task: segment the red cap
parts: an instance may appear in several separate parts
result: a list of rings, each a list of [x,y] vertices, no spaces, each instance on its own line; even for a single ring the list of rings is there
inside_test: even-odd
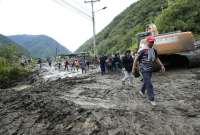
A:
[[[146,41],[149,43],[153,43],[155,41],[155,37],[151,35],[146,37]]]

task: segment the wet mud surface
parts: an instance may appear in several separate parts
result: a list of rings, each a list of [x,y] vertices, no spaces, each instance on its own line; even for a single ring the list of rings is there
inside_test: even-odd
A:
[[[69,77],[50,82],[41,82],[21,90],[8,89],[0,90],[0,135],[200,135],[200,68],[195,68],[193,69],[181,69],[171,70],[163,74],[161,73],[154,73],[153,78],[153,82],[155,89],[157,105],[154,107],[149,104],[147,97],[143,98],[138,93],[141,83],[139,79],[135,79],[133,86],[123,86],[121,82],[121,76],[112,74],[103,76],[96,74],[85,75],[77,77]]]

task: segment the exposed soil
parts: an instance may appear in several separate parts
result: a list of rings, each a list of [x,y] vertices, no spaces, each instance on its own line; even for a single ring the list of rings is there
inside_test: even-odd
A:
[[[194,69],[181,70],[179,69],[169,71],[163,74],[161,73],[154,73],[153,81],[155,89],[157,105],[156,107],[151,106],[146,98],[142,98],[138,93],[141,83],[139,79],[135,81],[133,86],[123,86],[121,83],[121,76],[112,74],[103,76],[96,74],[89,74],[77,77],[70,77],[46,83],[41,82],[22,90],[6,89],[0,91],[0,135],[200,135],[200,68],[196,68]]]

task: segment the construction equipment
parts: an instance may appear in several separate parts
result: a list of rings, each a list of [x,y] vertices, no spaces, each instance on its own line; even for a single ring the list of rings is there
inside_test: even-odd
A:
[[[161,34],[155,35],[156,42],[155,40],[154,48],[157,50],[159,57],[163,62],[166,66],[185,67],[195,67],[200,66],[200,42],[198,41],[194,41],[192,32],[183,32],[177,31],[179,32],[174,32],[163,34]],[[143,33],[139,33],[135,36],[137,37],[138,48],[140,47],[140,43],[143,42],[144,42],[146,36],[151,35],[151,32],[141,32]]]

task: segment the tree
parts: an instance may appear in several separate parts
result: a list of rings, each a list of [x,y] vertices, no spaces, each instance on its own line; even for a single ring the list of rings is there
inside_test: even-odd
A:
[[[158,27],[159,31],[164,32],[170,32],[176,30],[187,31],[191,31],[195,33],[200,33],[200,25],[199,27],[200,19],[200,1],[198,0],[169,0],[168,3],[168,8],[165,9],[156,19],[156,21],[155,21]]]

